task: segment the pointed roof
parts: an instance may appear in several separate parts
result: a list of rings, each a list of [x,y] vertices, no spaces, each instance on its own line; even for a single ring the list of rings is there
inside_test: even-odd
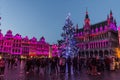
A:
[[[116,24],[116,19],[114,19],[114,23]]]
[[[45,42],[45,39],[43,35],[40,39],[40,41]]]
[[[85,19],[89,19],[88,11],[86,9],[86,14]]]
[[[12,32],[13,31],[9,30],[8,29],[7,34],[12,34]]]
[[[112,10],[110,10],[110,15],[112,15]]]
[[[90,25],[90,21],[87,9],[86,12],[86,13],[84,21],[84,26],[83,27],[87,25]]]
[[[113,18],[114,20],[112,10],[110,10],[110,22],[114,23],[112,22],[114,21]]]
[[[34,37],[33,36],[31,40],[30,38],[30,41],[35,42],[38,40]]]
[[[110,19],[113,19],[113,14],[111,9],[110,12]]]
[[[84,21],[85,20],[89,20],[90,22],[89,15],[87,10],[86,8],[86,13]]]
[[[0,30],[0,38],[3,38],[3,34],[1,32],[1,28]]]
[[[29,40],[28,36],[24,36],[26,37],[23,39]]]
[[[28,41],[29,41],[28,35],[27,37],[26,35],[23,39],[23,41],[27,42]]]
[[[9,29],[5,35],[5,37],[13,37],[11,29],[10,31]]]
[[[14,38],[18,39],[22,39],[20,34],[17,33],[14,37]]]

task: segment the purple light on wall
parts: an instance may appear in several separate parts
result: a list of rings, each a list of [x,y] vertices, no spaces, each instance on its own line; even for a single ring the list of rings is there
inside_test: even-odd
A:
[[[31,55],[29,54],[33,55],[31,54],[36,55],[40,55],[38,54],[43,55],[47,55],[48,57],[49,49],[49,43],[45,42],[45,38],[43,37],[39,40],[41,41],[37,41],[37,40],[34,36],[33,38],[29,40],[30,39],[26,36],[25,38],[22,38],[20,34],[16,34],[15,36],[12,35],[12,31],[10,30],[9,29],[5,35],[4,37],[2,33],[1,34],[1,29],[0,31],[0,52],[11,54],[18,55]],[[1,47],[2,45],[2,49]]]
[[[38,52],[37,50],[37,55],[43,55],[48,56],[49,54],[49,44],[45,42],[45,38],[43,37],[41,37],[39,41],[37,43],[37,48]]]
[[[21,43],[22,39],[20,34],[16,34],[13,38],[12,45],[12,49],[11,47],[12,51],[11,54],[22,54],[22,48]]]
[[[92,33],[94,33],[94,29],[92,29]]]
[[[98,28],[96,28],[96,32],[98,32]]]
[[[108,28],[105,24],[105,29],[103,30],[108,30]]]
[[[52,54],[53,58],[54,56],[58,56],[58,45],[57,44],[53,44],[52,47]]]
[[[118,31],[120,31],[120,25],[118,28]]]
[[[101,25],[100,30],[101,31],[103,31],[103,27]]]

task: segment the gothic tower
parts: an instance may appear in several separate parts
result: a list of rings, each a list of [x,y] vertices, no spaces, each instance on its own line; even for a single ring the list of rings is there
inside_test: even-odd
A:
[[[111,14],[107,15],[107,23],[108,27],[111,23],[114,23],[114,20],[113,15],[111,10],[110,9],[110,13]]]
[[[90,25],[90,21],[87,9],[86,11],[86,15],[85,16],[83,30],[84,28],[84,40],[85,44],[84,42],[85,46],[84,44],[84,49],[88,49],[89,37],[91,29]]]
[[[90,25],[90,21],[88,13],[88,11],[86,11],[86,13],[84,21],[84,28],[83,26],[84,30],[84,34],[85,36],[89,34],[90,34],[90,28],[91,30]]]
[[[107,17],[107,25],[109,28],[110,29],[115,30],[116,32],[117,29],[116,20],[114,19],[112,11],[110,9],[110,12],[108,16]]]

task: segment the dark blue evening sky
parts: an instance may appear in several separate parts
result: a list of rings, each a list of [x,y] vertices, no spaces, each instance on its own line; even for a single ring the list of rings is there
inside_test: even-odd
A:
[[[120,23],[120,0],[0,0],[0,16],[2,17],[0,29],[2,29],[2,33],[5,34],[9,29],[13,31],[13,35],[16,35],[14,34],[18,33],[22,35],[22,37],[28,36],[30,40],[33,36],[37,38],[38,41],[43,35],[46,39],[46,41],[52,44],[57,42],[57,40],[61,39],[62,27],[64,26],[65,20],[66,17],[69,12],[71,13],[71,18],[75,26],[77,23],[79,26],[79,28],[83,27],[86,9],[87,7],[88,11],[91,20],[91,24],[93,24],[107,19],[107,14],[109,14],[110,10],[111,9],[119,27]]]

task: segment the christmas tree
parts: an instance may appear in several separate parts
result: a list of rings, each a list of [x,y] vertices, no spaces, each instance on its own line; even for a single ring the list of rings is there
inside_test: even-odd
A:
[[[70,18],[70,13],[69,13],[66,19],[65,24],[63,27],[63,32],[61,36],[63,37],[62,45],[61,50],[62,55],[61,53],[61,55],[67,58],[68,56],[73,57],[77,55],[78,51],[77,45],[76,47],[77,42],[74,36],[75,32],[76,31],[74,26],[73,25],[72,20]]]

